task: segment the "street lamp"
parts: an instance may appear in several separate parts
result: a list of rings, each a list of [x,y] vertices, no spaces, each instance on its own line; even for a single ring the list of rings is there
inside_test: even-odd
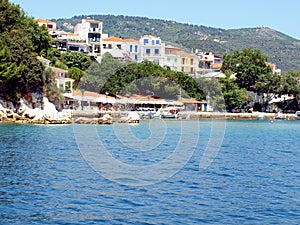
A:
[[[106,98],[106,113],[108,110],[108,104],[107,97],[109,93],[107,92],[105,92]]]
[[[128,102],[130,95],[131,94],[127,93],[126,94],[127,101],[125,107],[125,111],[129,111],[128,104]]]
[[[83,110],[83,107],[84,95],[85,90],[83,89],[81,89],[82,98],[81,105],[81,110]]]

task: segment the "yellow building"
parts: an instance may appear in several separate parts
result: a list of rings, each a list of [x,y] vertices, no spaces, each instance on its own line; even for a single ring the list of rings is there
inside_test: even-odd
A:
[[[179,51],[175,54],[178,54],[180,58],[179,59],[179,64],[180,72],[191,75],[195,75],[197,66],[197,58],[195,54],[188,53],[183,51]]]

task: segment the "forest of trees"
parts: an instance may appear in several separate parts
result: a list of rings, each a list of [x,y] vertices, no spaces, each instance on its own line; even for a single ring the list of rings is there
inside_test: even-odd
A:
[[[24,95],[29,92],[42,92],[46,81],[44,75],[44,66],[35,58],[44,50],[51,49],[51,38],[48,34],[48,30],[44,27],[39,26],[33,19],[25,15],[18,5],[15,5],[6,0],[0,0],[0,11],[0,96],[7,99],[16,100],[19,96]]]

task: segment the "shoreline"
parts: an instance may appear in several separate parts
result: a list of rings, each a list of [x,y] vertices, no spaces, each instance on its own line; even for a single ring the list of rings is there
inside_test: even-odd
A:
[[[47,125],[56,124],[69,124],[73,123],[90,124],[97,124],[98,119],[106,113],[105,111],[101,112],[83,111],[73,111],[72,115],[70,120],[53,120],[47,119],[35,121],[28,118],[14,117],[16,116],[10,117],[0,120],[0,123],[5,123],[26,124],[43,124]],[[235,119],[244,120],[277,120],[275,113],[256,112],[248,113],[238,113],[206,112],[186,112],[190,119],[216,119],[237,120]],[[111,111],[107,113],[113,118],[113,122],[119,122],[121,118],[130,111]],[[298,120],[293,114],[285,114],[285,120]],[[152,119],[141,119],[141,121],[150,120]],[[173,119],[176,120],[186,120],[184,119]],[[169,120],[168,118],[163,120]]]

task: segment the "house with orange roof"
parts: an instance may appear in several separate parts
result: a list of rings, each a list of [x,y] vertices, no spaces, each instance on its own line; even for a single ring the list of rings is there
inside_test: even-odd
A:
[[[122,49],[123,40],[120,38],[113,36],[106,38],[102,40],[102,52],[103,54],[107,52],[109,52],[115,49]]]
[[[65,32],[58,29],[57,30],[57,26],[56,22],[52,22],[52,21],[41,18],[37,19],[36,18],[36,22],[37,22],[39,26],[46,26],[48,28],[49,32],[50,35],[55,38],[55,37],[59,36],[64,33],[65,33]]]
[[[44,19],[40,18],[35,21],[41,26],[44,25],[49,29],[52,30],[58,29],[56,27],[56,22],[54,22]]]
[[[265,62],[265,64],[271,68],[273,73],[279,73],[277,74],[281,75],[281,69],[277,69],[275,64],[273,64],[269,62]]]

